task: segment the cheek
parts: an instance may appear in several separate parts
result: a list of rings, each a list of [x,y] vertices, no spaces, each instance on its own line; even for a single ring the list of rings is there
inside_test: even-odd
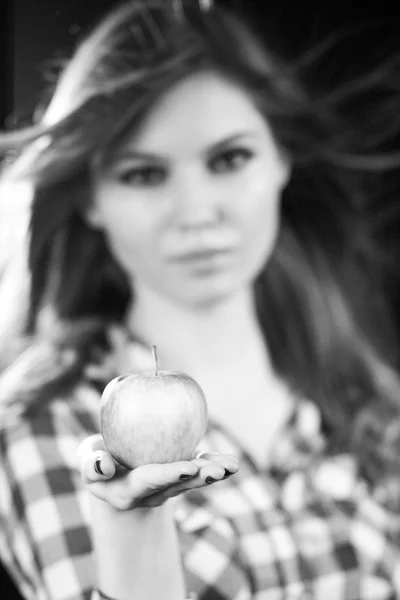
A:
[[[283,186],[267,171],[258,170],[245,182],[242,189],[242,196],[239,202],[237,202],[241,215],[241,220],[245,225],[246,228],[252,232],[258,231],[263,232],[265,236],[270,231],[276,229],[278,226],[282,190]]]
[[[104,192],[97,197],[96,209],[101,228],[105,235],[112,252],[117,260],[130,272],[141,268],[142,263],[150,258],[156,252],[162,226],[159,218],[150,210],[146,210],[144,206],[135,199],[123,197],[117,192],[113,194],[113,190],[108,190],[107,196]]]
[[[281,195],[283,186],[265,171],[254,175],[246,186],[246,193],[242,198],[246,201],[240,203],[240,213],[239,218],[242,225],[242,234],[247,256],[251,262],[255,264],[255,269],[261,268],[272,252],[278,235],[280,224],[280,211]]]

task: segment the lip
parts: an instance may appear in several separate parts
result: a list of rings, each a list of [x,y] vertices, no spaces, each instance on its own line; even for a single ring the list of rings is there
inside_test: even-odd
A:
[[[231,256],[234,250],[226,248],[225,249],[217,248],[205,248],[203,249],[197,249],[192,251],[176,254],[170,257],[170,261],[174,262],[185,263],[189,263],[204,262],[212,260],[221,257],[221,258]]]

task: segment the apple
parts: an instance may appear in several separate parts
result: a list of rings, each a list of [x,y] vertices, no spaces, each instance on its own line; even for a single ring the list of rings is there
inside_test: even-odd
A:
[[[155,371],[125,375],[111,380],[103,391],[100,404],[100,429],[106,448],[118,463],[128,468],[133,469],[142,465],[154,463],[165,463],[192,459],[198,445],[205,433],[207,426],[207,405],[205,396],[199,384],[190,376],[180,371],[158,370],[156,363]]]

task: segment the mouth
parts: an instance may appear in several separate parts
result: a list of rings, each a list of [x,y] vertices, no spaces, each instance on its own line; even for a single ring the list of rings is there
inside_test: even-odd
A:
[[[221,258],[226,258],[232,255],[233,251],[229,249],[205,248],[203,249],[198,249],[173,255],[170,259],[171,262],[186,263],[191,263],[212,261]]]
[[[170,264],[197,277],[208,277],[223,273],[231,269],[237,263],[237,254],[231,249],[221,249],[209,248],[187,252],[175,255],[170,260]]]

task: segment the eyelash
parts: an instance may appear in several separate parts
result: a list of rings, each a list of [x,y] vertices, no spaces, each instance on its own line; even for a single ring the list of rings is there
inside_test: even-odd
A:
[[[156,187],[164,182],[167,176],[166,169],[162,167],[152,166],[131,167],[118,175],[119,181],[127,185],[133,185],[143,187]],[[216,156],[209,162],[209,166],[212,172],[216,174],[222,175],[231,173],[241,169],[253,157],[253,153],[250,149],[238,147],[227,150]],[[225,166],[218,166],[222,161]],[[133,179],[139,179],[139,181],[134,182]],[[236,161],[239,157],[239,162]]]
[[[210,164],[214,164],[213,171],[220,174],[227,173],[241,169],[253,156],[253,152],[246,148],[237,147],[239,148],[233,148],[223,152],[222,154],[213,158]],[[227,169],[223,169],[222,171],[217,168],[215,168],[215,164],[222,160],[223,161],[227,159],[233,161]],[[233,159],[240,157],[239,164]]]
[[[165,169],[157,167],[150,167],[147,166],[143,167],[135,167],[127,169],[126,171],[118,175],[118,178],[121,183],[128,185],[134,185],[142,187],[155,187],[164,181],[166,174]],[[152,177],[155,173],[157,174],[156,181],[151,181]],[[135,183],[132,179],[140,179],[140,181]]]

